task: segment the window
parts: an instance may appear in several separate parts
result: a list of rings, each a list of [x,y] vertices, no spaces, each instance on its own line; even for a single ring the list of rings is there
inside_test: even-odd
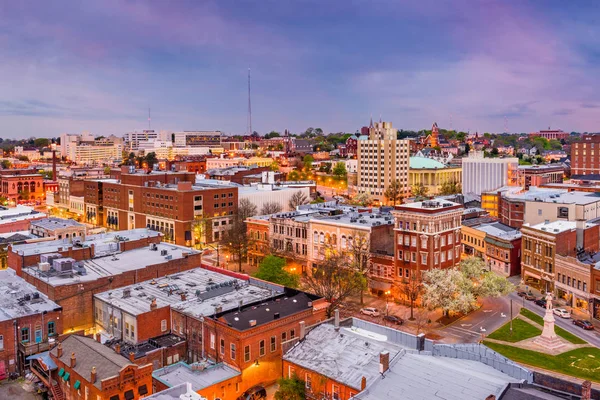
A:
[[[290,340],[295,338],[295,331],[293,328],[290,332]]]
[[[51,321],[52,322],[48,322],[47,328],[47,332],[48,336],[51,336],[56,334],[55,326],[55,322]]]
[[[427,238],[422,238],[421,241],[421,248],[423,249],[427,249]]]
[[[416,252],[413,252],[411,253],[412,257],[412,262],[416,262]]]
[[[265,354],[265,340],[261,340],[259,343],[259,356],[264,356]]]
[[[230,346],[230,358],[233,360],[237,359],[236,358],[236,345],[232,343]]]
[[[224,355],[225,351],[225,341],[224,339],[220,339],[220,354],[223,355]]]
[[[3,335],[0,335],[0,350],[3,350],[4,348],[4,340]]]
[[[216,334],[212,333],[210,335],[210,348],[214,350],[215,348],[215,335]]]
[[[398,251],[398,256],[397,256],[399,260],[402,260],[403,258],[403,251],[401,250]]]
[[[130,336],[133,340],[135,337],[135,328],[133,324],[131,325],[130,326]],[[182,332],[183,328],[183,326],[180,327],[180,332]]]
[[[421,254],[421,264],[427,264],[427,254]]]
[[[416,247],[417,245],[417,239],[414,235],[412,238],[411,236],[411,245],[412,247]]]
[[[270,351],[272,352],[276,351],[276,336],[272,336],[270,340]]]
[[[251,357],[250,357],[251,355],[250,350],[250,346],[248,345],[247,344],[244,348],[244,360],[245,362],[249,362]],[[233,356],[232,357],[233,359]]]
[[[444,251],[443,250],[440,254],[441,258],[441,261],[442,263],[446,261],[446,252]]]
[[[287,339],[287,332],[282,332],[281,337],[281,341],[282,343],[286,341]]]
[[[336,385],[332,385],[332,399],[336,400],[340,400],[339,388],[340,387]]]
[[[312,384],[311,375],[307,373],[305,375],[305,387],[309,392],[312,391]]]
[[[569,209],[566,207],[558,207],[557,210],[557,217],[560,218],[569,218]]]
[[[24,342],[29,342],[30,337],[29,328],[22,328],[21,331],[21,341]]]
[[[127,336],[128,338],[129,334],[129,323],[126,322],[125,325],[125,336]]]
[[[404,237],[404,244],[405,246],[409,246],[410,242],[410,236],[406,235]]]
[[[161,323],[161,331],[164,332],[167,330],[167,320],[162,320]]]
[[[441,241],[441,245],[442,247],[446,245],[446,241],[445,234],[443,237],[442,235],[440,239]]]

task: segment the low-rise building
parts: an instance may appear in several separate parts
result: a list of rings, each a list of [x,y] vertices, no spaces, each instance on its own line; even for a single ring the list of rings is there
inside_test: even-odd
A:
[[[30,225],[32,221],[40,220],[46,218],[46,214],[37,211],[32,207],[18,205],[15,207],[6,207],[0,206],[0,233],[16,232],[29,230]]]
[[[23,372],[26,358],[30,355],[48,350],[58,336],[62,332],[63,320],[62,308],[32,285],[16,275],[14,271],[9,269],[0,271],[0,340],[0,379],[4,379],[9,372]]]
[[[35,173],[26,173],[31,171],[8,170],[9,173],[0,175],[0,195],[6,198],[13,205],[25,202],[33,202],[37,201],[41,202],[45,202],[45,192],[43,184],[43,176]]]
[[[43,238],[70,239],[71,241],[76,238],[85,238],[87,227],[83,224],[81,224],[71,219],[66,219],[50,217],[48,218],[32,221],[29,229],[32,234]]]
[[[562,256],[557,254],[555,257],[556,277],[555,284],[555,297],[565,300],[567,305],[571,307],[587,313],[593,314],[593,306],[594,302],[593,295],[594,290],[593,286],[594,272],[597,263],[600,262],[600,253],[582,250],[573,256]]]
[[[426,157],[410,157],[410,161],[408,178],[408,184],[410,187],[421,186],[426,187],[428,195],[434,196],[442,193],[443,185],[454,184],[460,192],[462,180],[462,167],[450,166],[445,164],[432,158]]]

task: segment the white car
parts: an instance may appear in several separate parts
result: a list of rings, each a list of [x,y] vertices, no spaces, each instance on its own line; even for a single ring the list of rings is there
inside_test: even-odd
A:
[[[360,311],[361,314],[368,315],[375,317],[376,317],[380,316],[380,312],[375,308],[369,307],[365,308],[362,308]]]
[[[566,310],[561,308],[556,308],[552,310],[554,314],[566,319],[571,318],[570,312]]]

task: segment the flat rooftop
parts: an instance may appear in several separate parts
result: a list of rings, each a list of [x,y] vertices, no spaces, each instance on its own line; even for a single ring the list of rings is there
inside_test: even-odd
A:
[[[146,268],[147,266],[164,263],[170,260],[184,259],[186,255],[196,253],[196,251],[186,247],[171,244],[161,243],[156,245],[156,250],[152,250],[150,246],[130,250],[122,252],[111,252],[110,254],[90,259],[75,262],[75,266],[84,267],[85,273],[79,273],[74,270],[69,274],[62,274],[58,275],[54,273],[41,271],[38,266],[33,266],[23,269],[23,273],[39,278],[51,286],[60,286],[83,282],[87,282],[94,281],[101,278],[118,275],[122,273]],[[166,255],[161,254],[163,250],[167,252]]]
[[[178,363],[153,371],[152,376],[169,387],[176,386],[186,382],[191,383],[193,391],[198,391],[227,380],[242,375],[240,372],[227,365],[222,363],[218,364],[211,364],[207,362],[189,365],[183,362]]]
[[[16,275],[16,274],[12,269],[0,270],[0,321],[4,321],[26,316],[40,313],[46,311],[50,311],[61,308],[59,305],[48,299],[48,297],[38,291],[35,287]]]
[[[70,228],[74,227],[81,228],[85,228],[85,225],[77,222],[75,220],[69,219],[58,218],[50,217],[52,218],[47,218],[31,222],[30,226],[36,227],[42,229],[50,230]]]
[[[323,216],[316,214],[312,215],[310,219],[312,222],[316,222],[324,224],[330,224],[338,226],[345,226],[354,228],[367,227],[371,227],[383,225],[394,225],[394,216],[390,213],[369,213],[365,212],[361,213],[357,212],[347,212],[339,215],[327,216]]]
[[[473,228],[486,233],[487,235],[498,238],[509,240],[513,240],[517,239],[521,237],[521,233],[520,231],[509,226],[503,224],[499,222],[493,222],[495,223],[484,224]]]
[[[600,193],[573,191],[569,192],[565,189],[539,188],[532,188],[527,192],[507,195],[507,197],[514,199],[518,199],[526,201],[567,204],[585,205],[600,202]]]
[[[256,302],[273,296],[272,291],[254,285],[250,285],[248,281],[237,279],[227,275],[201,268],[195,268],[176,274],[146,281],[116,289],[103,292],[93,295],[96,299],[106,302],[128,314],[135,316],[150,311],[150,305],[155,298],[158,309],[169,305],[180,311],[190,313],[197,316],[214,314],[216,308],[221,307],[222,311],[238,307],[240,303],[245,304]]]
[[[546,223],[546,222],[530,226],[527,223],[522,226],[526,227],[552,233],[560,233],[576,229],[576,225],[577,225],[576,221],[566,221],[559,220],[551,222]],[[595,225],[592,223],[586,222],[585,227],[586,229]]]
[[[110,254],[110,250],[117,243],[123,241],[133,241],[149,237],[157,237],[161,233],[144,228],[138,229],[108,232],[94,235],[86,235],[85,240],[81,241],[80,245],[73,244],[67,239],[54,240],[28,244],[16,245],[12,247],[12,251],[20,255],[28,256],[29,255],[51,253],[57,252],[59,248],[67,249],[70,247],[88,247],[94,243],[96,254],[103,253]],[[111,251],[116,253],[116,250]]]
[[[42,218],[46,216],[46,214],[36,211],[31,207],[20,205],[16,205],[18,206],[12,208],[4,207],[0,207],[0,224],[6,224],[18,221],[32,219],[37,219]]]
[[[447,200],[438,200],[435,199],[410,203],[409,203],[396,206],[396,210],[413,210],[417,211],[422,210],[430,210],[443,211],[452,207],[459,206],[463,207],[461,204]]]

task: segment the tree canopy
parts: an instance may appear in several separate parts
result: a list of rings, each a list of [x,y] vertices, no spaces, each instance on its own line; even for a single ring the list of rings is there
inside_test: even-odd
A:
[[[345,163],[341,162],[337,162],[339,163],[336,163],[334,168],[333,169],[333,175],[339,178],[341,178],[347,175],[347,172]]]
[[[260,262],[258,270],[254,275],[256,278],[293,288],[297,288],[299,284],[299,276],[285,270],[286,261],[282,258],[272,255],[268,255]]]
[[[401,183],[397,180],[395,178],[395,180],[391,182],[387,189],[385,190],[384,195],[387,198],[388,202],[392,203],[395,206],[398,200],[401,199],[403,191],[403,187]]]

